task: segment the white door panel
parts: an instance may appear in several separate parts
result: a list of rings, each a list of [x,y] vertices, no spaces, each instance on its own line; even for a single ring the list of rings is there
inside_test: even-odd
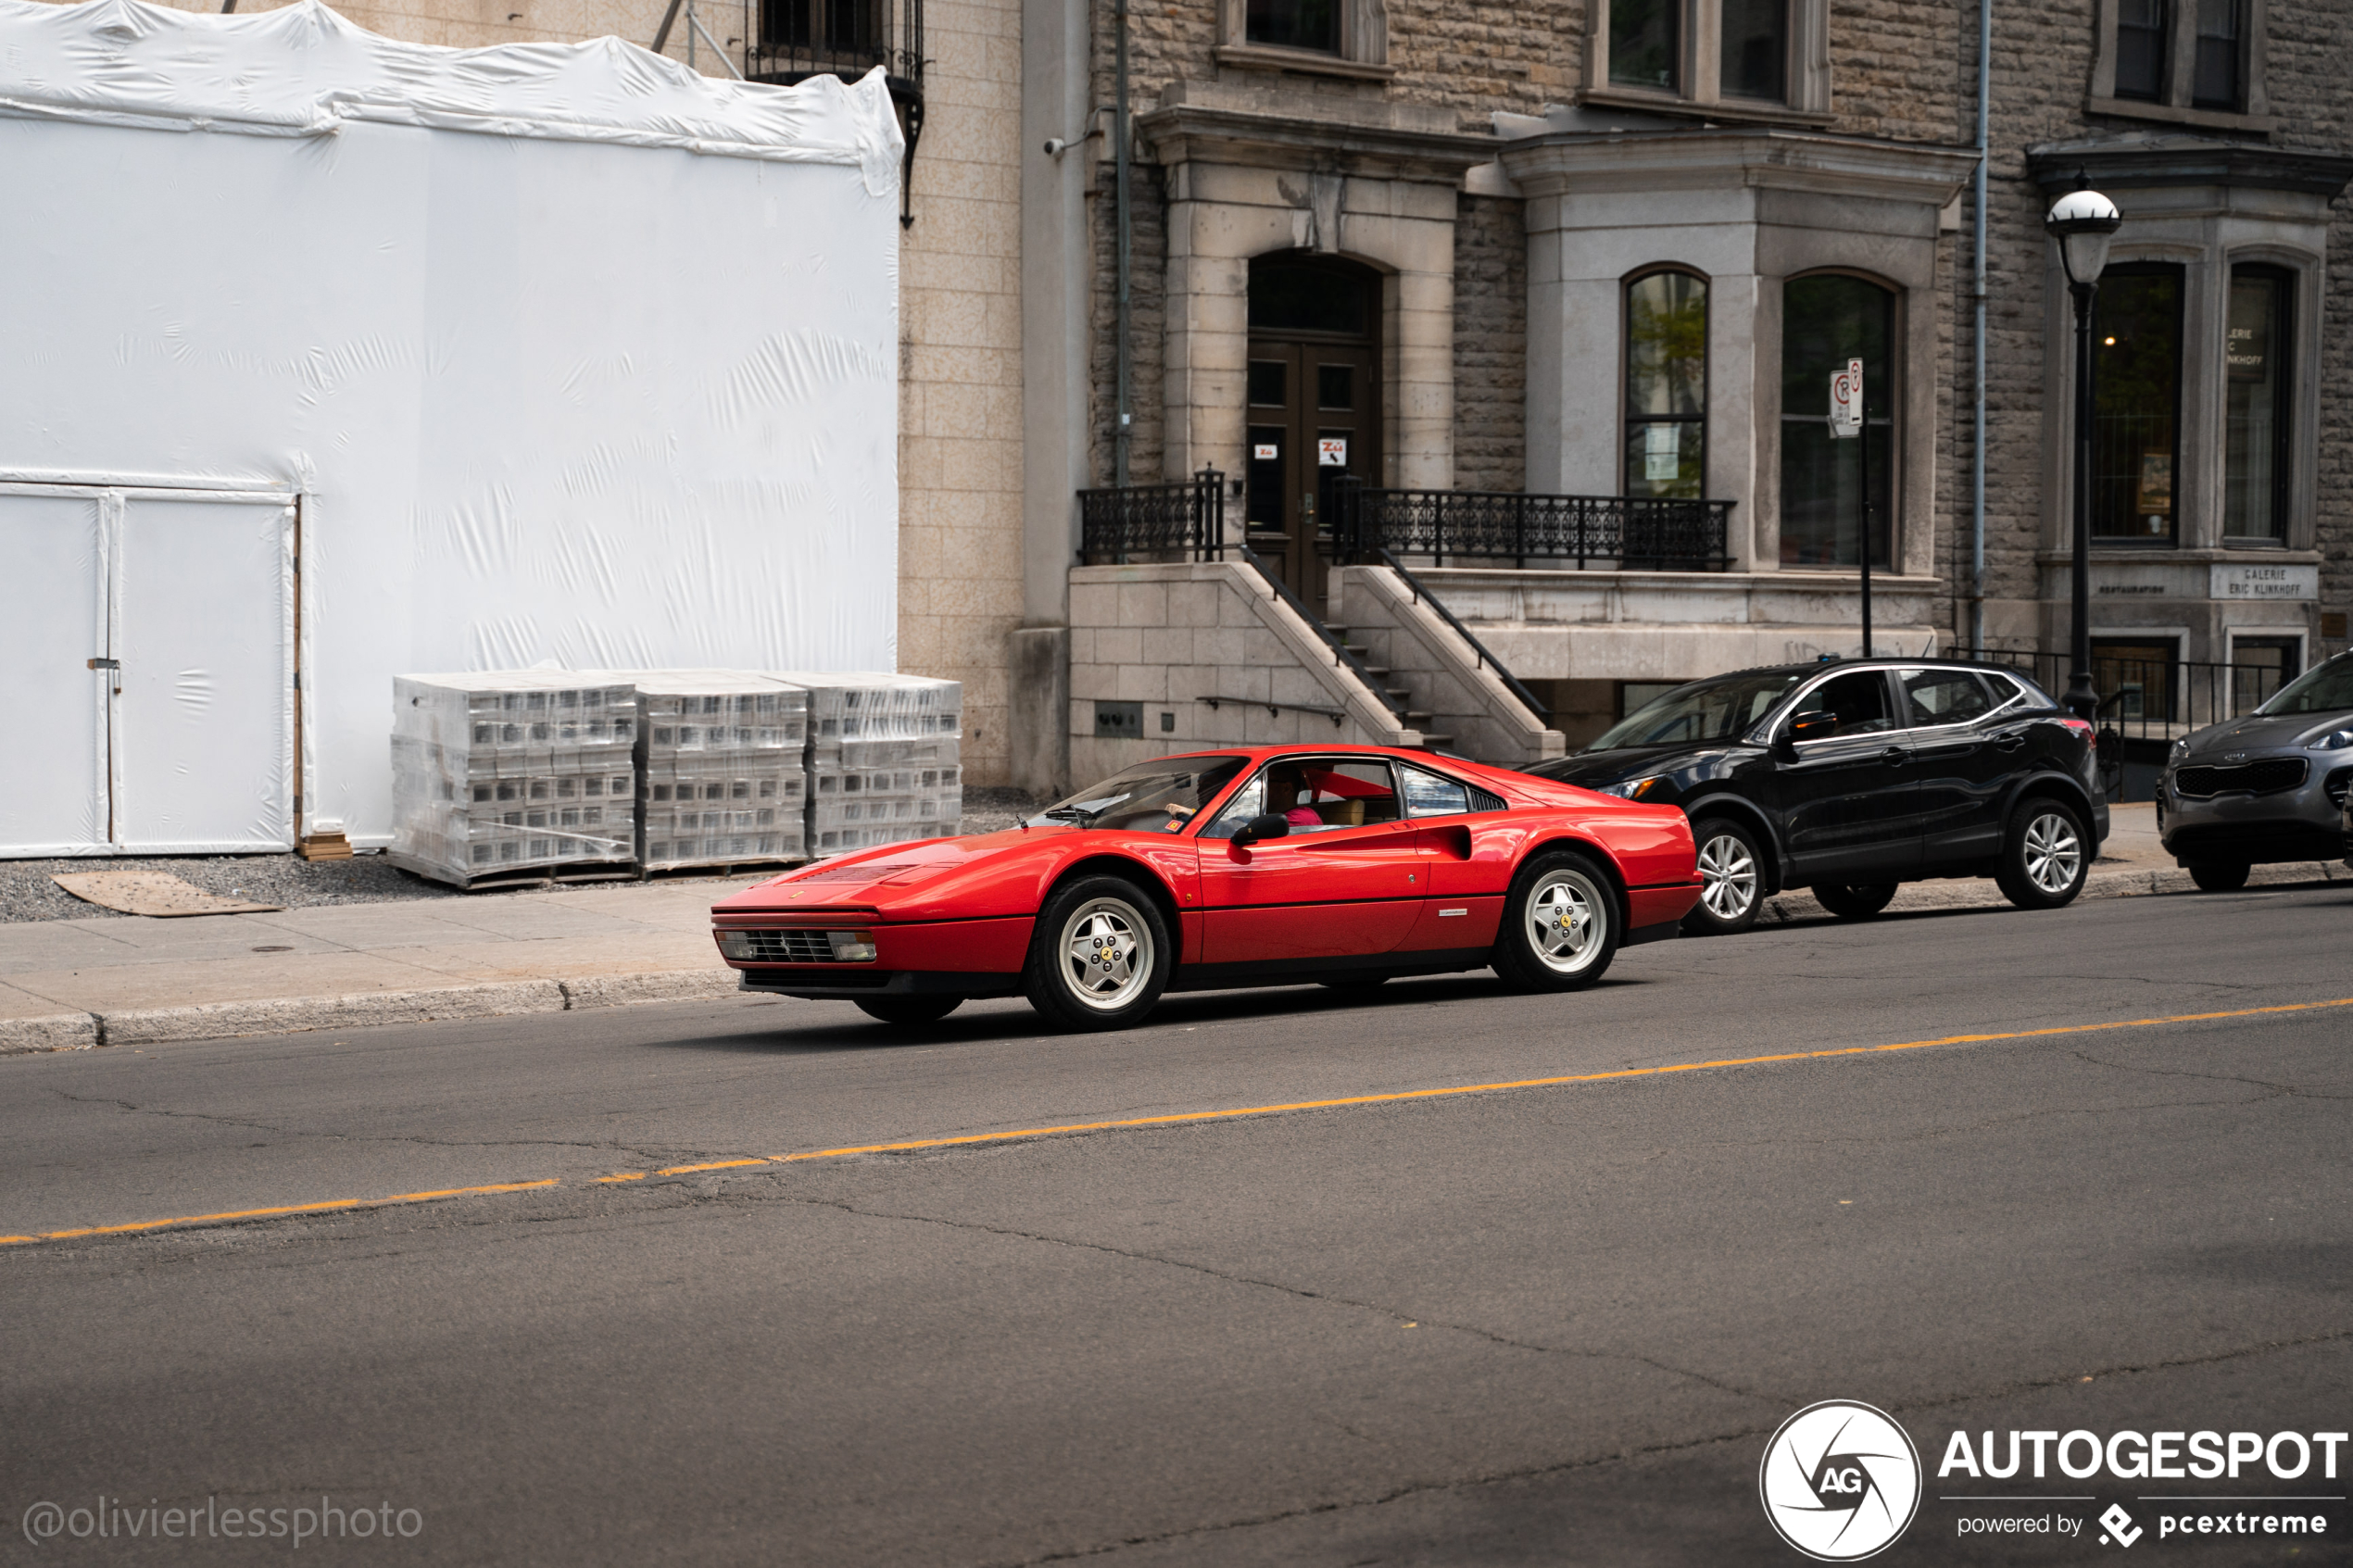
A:
[[[105,852],[110,847],[106,773],[107,671],[90,669],[91,659],[107,657],[106,576],[98,499],[91,495],[0,494],[0,682],[5,682],[6,748],[10,759],[0,774],[0,854],[24,857]]]
[[[117,537],[112,652],[120,664],[113,738],[113,782],[117,843],[129,851],[178,852],[288,849],[294,844],[292,759],[291,511],[284,502],[165,498],[134,493],[125,498]]]

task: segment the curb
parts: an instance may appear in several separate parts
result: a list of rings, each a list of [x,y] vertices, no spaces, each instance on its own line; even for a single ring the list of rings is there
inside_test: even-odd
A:
[[[1922,882],[1906,884],[1887,909],[1890,913],[1943,909],[2009,907],[1991,878]],[[2079,900],[2195,893],[2199,891],[2187,871],[2169,867],[2161,869],[2094,872],[2078,897]],[[2248,889],[2323,883],[2353,883],[2353,869],[2341,862],[2294,862],[2254,867],[2246,885]],[[1811,896],[1801,890],[1768,898],[1758,916],[1758,924],[1782,924],[1831,918]]]
[[[329,997],[274,998],[91,1013],[68,1012],[30,1019],[0,1020],[0,1056],[401,1023],[591,1010],[653,1002],[714,998],[737,994],[739,987],[734,970],[654,972],[560,981],[540,980]]]

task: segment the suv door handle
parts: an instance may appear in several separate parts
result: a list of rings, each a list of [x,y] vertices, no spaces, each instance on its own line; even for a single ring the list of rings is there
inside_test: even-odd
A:
[[[2025,737],[2015,733],[2002,734],[1992,743],[1996,749],[2006,752],[2013,752],[2022,747],[2025,744]]]
[[[1907,760],[1910,755],[1906,747],[1892,746],[1881,752],[1881,760],[1891,764],[1900,764]]]

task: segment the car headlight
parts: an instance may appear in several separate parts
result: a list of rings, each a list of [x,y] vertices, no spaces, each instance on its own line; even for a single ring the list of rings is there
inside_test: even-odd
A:
[[[2185,736],[2173,741],[2170,749],[2168,759],[2169,764],[2178,764],[2187,759],[2191,749],[2191,744],[2189,738]]]
[[[2332,751],[2353,747],[2353,727],[2341,727],[2307,743],[2306,748],[2318,751]]]
[[[756,944],[752,933],[742,931],[722,930],[717,933],[718,945],[724,956],[729,960],[750,960],[756,957]]]
[[[844,930],[826,932],[835,960],[840,962],[860,962],[874,961],[878,955],[871,931]]]
[[[1651,775],[1624,781],[1598,787],[1598,792],[1631,800],[1642,799],[1663,788],[1667,783],[1667,775]]]

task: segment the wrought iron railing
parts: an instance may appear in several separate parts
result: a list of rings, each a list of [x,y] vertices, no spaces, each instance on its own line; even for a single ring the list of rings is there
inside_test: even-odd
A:
[[[2243,716],[2274,695],[2285,679],[2278,666],[2120,657],[2094,648],[2091,670],[2100,724],[2131,740],[2169,741],[2195,730]],[[2023,650],[1959,649],[1952,657],[2001,664],[2030,674],[2055,697],[2062,698],[2071,680],[2073,661],[2070,654]]]
[[[1434,566],[1454,560],[1511,561],[1515,567],[1722,571],[1732,564],[1728,546],[1730,501],[1494,492],[1378,489],[1347,478],[1334,485],[1333,548],[1340,559],[1371,562],[1383,548],[1398,556],[1428,557]]]
[[[1257,571],[1276,596],[1295,612],[1321,640],[1333,656],[1335,664],[1346,667],[1354,673],[1363,687],[1376,697],[1402,728],[1408,726],[1408,710],[1330,626],[1322,621],[1283,581],[1274,567],[1244,543],[1234,546],[1240,558]]]
[[[749,16],[742,75],[754,81],[788,86],[827,73],[852,82],[880,66],[900,117],[905,146],[902,172],[902,225],[912,225],[912,168],[924,124],[924,0],[746,0]]]
[[[1392,552],[1385,547],[1379,551],[1379,561],[1394,571],[1413,594],[1416,603],[1425,603],[1474,651],[1476,665],[1491,669],[1507,690],[1544,724],[1550,726],[1552,716],[1549,707],[1539,700],[1531,689],[1516,678]]]
[[[1221,559],[1225,549],[1224,474],[1214,469],[1202,469],[1189,480],[1168,483],[1077,491],[1081,518],[1081,561],[1088,565],[1154,561]]]

